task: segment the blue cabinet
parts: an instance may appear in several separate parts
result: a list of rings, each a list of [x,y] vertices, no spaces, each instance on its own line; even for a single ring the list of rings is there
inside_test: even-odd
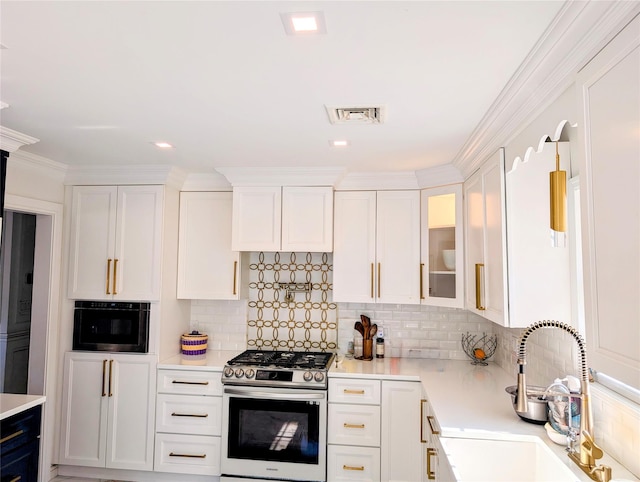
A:
[[[0,422],[0,465],[0,482],[7,482],[17,480],[24,482],[37,482],[38,470],[41,417],[41,406],[39,405],[25,411],[7,418]]]

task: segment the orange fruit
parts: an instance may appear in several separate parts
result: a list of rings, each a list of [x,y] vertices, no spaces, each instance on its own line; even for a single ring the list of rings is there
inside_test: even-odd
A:
[[[474,356],[478,359],[482,360],[486,358],[486,355],[483,349],[479,348],[475,348],[474,351]]]

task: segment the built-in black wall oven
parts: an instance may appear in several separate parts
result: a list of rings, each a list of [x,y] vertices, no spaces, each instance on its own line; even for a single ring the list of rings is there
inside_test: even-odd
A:
[[[223,413],[221,469],[223,477],[235,477],[303,481],[326,481],[327,427],[327,370],[333,357],[333,353],[308,353],[247,351],[240,355],[241,361],[230,360],[223,372]],[[304,357],[305,366],[279,366],[282,357],[287,364],[295,358]],[[248,357],[268,358],[261,365],[246,361]]]
[[[146,302],[76,301],[74,313],[73,350],[147,353],[149,346],[149,331],[150,303]]]

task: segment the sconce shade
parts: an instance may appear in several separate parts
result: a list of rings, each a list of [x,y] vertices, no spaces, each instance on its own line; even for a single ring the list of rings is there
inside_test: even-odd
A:
[[[566,232],[567,229],[566,224],[567,213],[566,188],[567,182],[566,175],[566,171],[556,170],[551,172],[550,173],[550,227],[553,231],[560,232]]]

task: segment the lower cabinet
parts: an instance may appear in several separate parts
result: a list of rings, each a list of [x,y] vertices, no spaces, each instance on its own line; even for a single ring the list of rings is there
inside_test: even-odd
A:
[[[381,380],[330,378],[328,391],[328,422],[327,481],[380,481],[380,418]]]
[[[68,352],[65,356],[60,449],[59,464],[150,471],[153,467],[153,445],[155,410],[156,355]]]
[[[0,474],[2,482],[9,481],[37,482],[38,478],[40,434],[41,424],[41,406],[39,405],[0,421]]]
[[[421,481],[421,471],[422,449],[420,423],[422,386],[421,382],[395,381],[382,380],[381,448],[381,481]]]
[[[201,370],[177,370],[159,369],[158,374],[158,390],[156,402],[156,427],[154,469],[158,472],[165,472],[215,476],[220,475],[222,406],[222,392],[221,373]]]
[[[440,441],[440,428],[435,415],[429,402],[425,397],[421,401],[421,421],[420,425],[421,441],[423,445],[422,459],[423,463],[422,476],[420,480],[424,481],[455,482],[456,479]]]

